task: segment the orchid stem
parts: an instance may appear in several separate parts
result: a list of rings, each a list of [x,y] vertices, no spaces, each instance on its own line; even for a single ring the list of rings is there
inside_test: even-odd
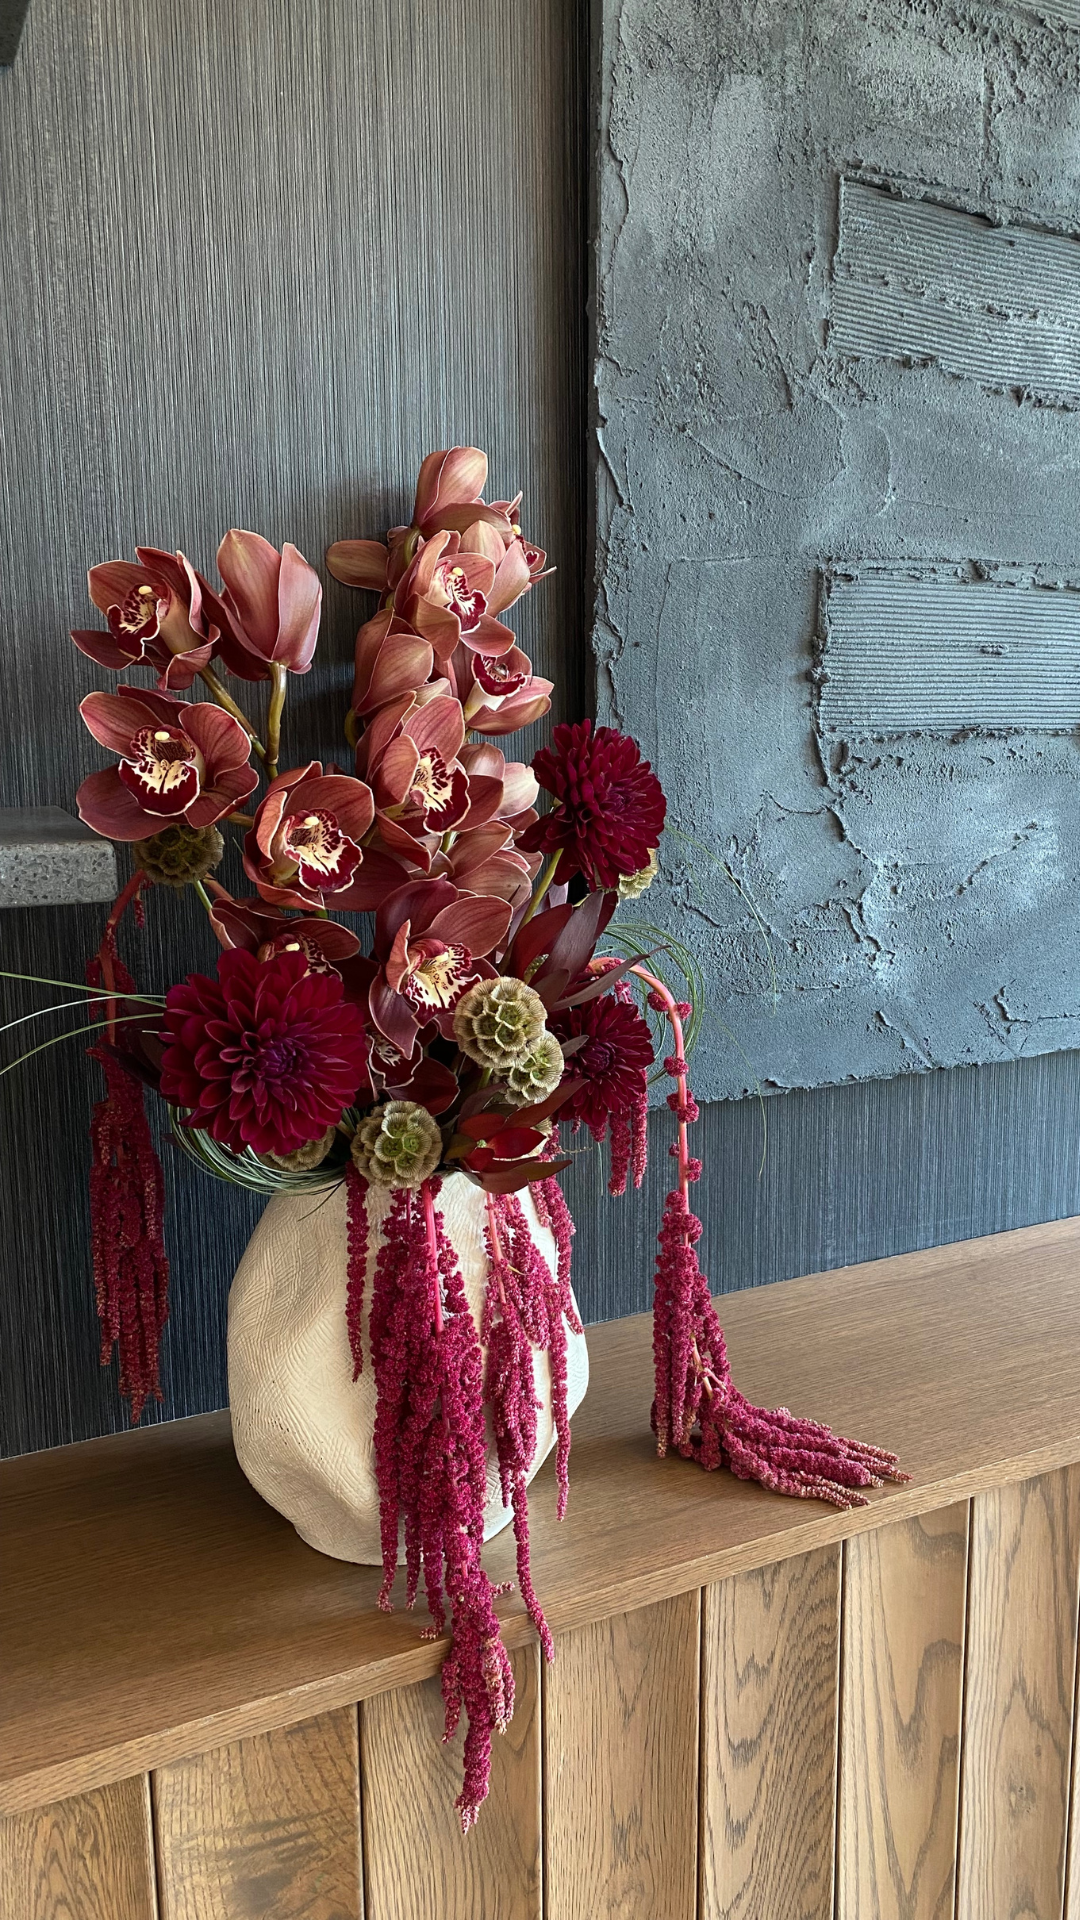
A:
[[[201,880],[195,879],[191,883],[196,893],[209,915],[213,918],[213,903]]]
[[[542,903],[553,882],[557,868],[561,859],[562,849],[558,848],[552,853],[543,869],[537,889],[523,917],[519,927],[524,926],[534,915]]]
[[[249,828],[254,825],[254,817],[242,812],[234,812],[227,816],[228,822],[245,828]]]
[[[277,778],[282,716],[287,689],[287,670],[282,663],[273,660],[270,664],[272,685],[267,724],[267,738],[265,758],[268,778],[272,780]]]
[[[248,736],[257,755],[265,763],[267,759],[267,752],[247,717],[229,694],[211,667],[200,668],[199,675],[217,703],[234,718]]]

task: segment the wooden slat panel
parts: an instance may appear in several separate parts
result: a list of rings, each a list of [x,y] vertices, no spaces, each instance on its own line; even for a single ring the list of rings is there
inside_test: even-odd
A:
[[[832,1920],[839,1633],[840,1547],[830,1547],[706,1588],[703,1651],[702,1912],[730,1920],[761,1920],[765,1914],[791,1920]]]
[[[4,1920],[156,1920],[153,1846],[147,1778],[143,1774],[37,1810],[0,1818],[0,1913]]]
[[[1062,1910],[1076,1652],[1078,1547],[1080,1543],[1080,1468],[1072,1467],[976,1497],[972,1510],[957,1912],[973,1920],[1023,1915],[1024,1920],[1058,1920]]]
[[[534,1643],[513,1655],[517,1707],[509,1730],[493,1742],[491,1792],[474,1830],[463,1840],[453,1803],[461,1787],[461,1733],[448,1745],[442,1745],[443,1707],[438,1678],[388,1693],[362,1704],[361,1719],[364,1791],[364,1867],[368,1920],[539,1920],[541,1909],[541,1780],[539,1646]]]
[[[531,1505],[534,1578],[556,1636],[599,1620],[1076,1462],[1080,1440],[1080,1219],[727,1296],[721,1306],[735,1376],[746,1395],[769,1406],[782,1400],[847,1432],[896,1447],[913,1481],[871,1492],[869,1506],[845,1513],[656,1456],[648,1432],[651,1323],[646,1317],[589,1329],[594,1382],[575,1420],[571,1508],[564,1524],[554,1519],[553,1460],[542,1469]],[[2,1694],[0,1698],[0,1812],[29,1808],[431,1676],[442,1656],[402,1608],[387,1616],[376,1607],[379,1572],[314,1554],[243,1479],[225,1415],[206,1415],[0,1464]],[[493,1580],[514,1579],[514,1544],[509,1529],[484,1555]],[[518,1595],[511,1595],[502,1615],[511,1650],[533,1637]],[[158,1572],[154,1607],[133,1610],[129,1598],[151,1563]]]
[[[544,1673],[544,1817],[547,1920],[637,1920],[638,1916],[663,1916],[663,1920],[695,1920],[697,1896],[698,1738],[700,1643],[700,1594],[696,1591],[571,1632],[556,1642],[557,1661]]]
[[[344,1708],[283,1730],[242,1740],[155,1772],[152,1783],[157,1837],[161,1920],[314,1920],[362,1920],[357,1722],[355,1708]]]
[[[845,1548],[838,1920],[952,1920],[954,1893],[969,1505],[965,1503],[849,1541]]]

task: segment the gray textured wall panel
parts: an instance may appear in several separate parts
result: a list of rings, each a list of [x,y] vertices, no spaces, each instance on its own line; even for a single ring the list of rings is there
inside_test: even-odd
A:
[[[653,913],[693,943],[713,992],[698,1082],[710,1098],[1000,1058],[1080,1043],[1080,974],[1074,933],[1080,872],[1080,748],[1040,733],[883,743],[845,737],[838,710],[816,702],[822,577],[864,579],[885,565],[917,576],[943,560],[965,577],[1009,575],[1055,587],[1080,578],[1080,417],[967,375],[1028,387],[1031,371],[1074,377],[1080,218],[1080,37],[1027,13],[916,0],[874,0],[854,12],[840,1],[607,0],[600,112],[596,275],[597,647],[601,712],[639,734],[662,768],[673,811]],[[929,364],[932,316],[948,316],[956,341],[994,343],[994,365]],[[1062,617],[1054,669],[1071,674],[1071,594],[1028,596]],[[858,357],[830,349],[830,326],[853,346],[873,318],[882,334]],[[899,617],[879,643],[904,655],[910,628]],[[941,642],[966,657],[970,635],[959,617]],[[1040,721],[1071,725],[1058,692]],[[1017,278],[1020,255],[1029,263],[1030,301],[1024,310]]]
[[[375,533],[408,515],[411,478],[425,450],[461,439],[488,447],[497,492],[524,486],[530,526],[561,569],[521,610],[520,636],[570,712],[582,707],[581,607],[584,444],[584,81],[576,0],[508,10],[491,0],[252,0],[221,6],[213,0],[34,0],[15,67],[0,75],[0,525],[0,646],[5,694],[2,805],[71,804],[76,782],[102,759],[79,722],[75,702],[103,676],[67,640],[69,626],[90,624],[85,568],[143,542],[181,547],[205,567],[230,523],[296,542],[314,562],[335,537]],[[0,1306],[0,1451],[64,1441],[122,1423],[112,1373],[98,1374],[85,1212],[86,1131],[98,1072],[70,1045],[0,1080],[4,1165]],[[259,1202],[201,1179],[167,1153],[174,1290],[165,1350],[165,1414],[223,1404],[224,1294]],[[355,625],[370,603],[329,582],[317,667],[290,691],[289,744],[294,758],[340,755]],[[0,919],[1,964],[78,980],[100,936],[102,909],[7,912]],[[214,956],[214,943],[188,906],[154,895],[135,971],[155,989]]]

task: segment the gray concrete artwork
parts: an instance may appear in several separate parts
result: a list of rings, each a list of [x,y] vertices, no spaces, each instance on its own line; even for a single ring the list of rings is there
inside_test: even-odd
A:
[[[689,943],[705,970],[711,1005],[694,1084],[703,1097],[858,1079],[1080,1045],[1080,7],[938,4],[936,0],[730,0],[607,0],[604,11],[596,256],[597,655],[600,717],[633,731],[662,773],[672,806],[661,882],[646,899],[648,914]]]

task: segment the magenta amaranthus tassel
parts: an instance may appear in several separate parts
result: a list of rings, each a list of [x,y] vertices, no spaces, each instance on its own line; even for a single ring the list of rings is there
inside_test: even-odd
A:
[[[650,987],[649,1004],[669,1018],[677,1051],[663,1063],[678,1086],[667,1102],[678,1118],[678,1185],[667,1197],[659,1239],[654,1302],[655,1395],[651,1417],[661,1457],[671,1449],[709,1469],[724,1465],[734,1474],[782,1494],[819,1499],[843,1509],[868,1504],[860,1489],[908,1479],[892,1453],[835,1435],[826,1425],[793,1416],[787,1408],[768,1410],[754,1407],[733,1384],[723,1334],[695,1248],[703,1227],[688,1205],[689,1184],[700,1177],[701,1163],[688,1154],[687,1127],[699,1114],[688,1083],[681,1021],[690,1009],[676,1001],[661,981],[640,966],[633,969]]]
[[[492,1735],[508,1725],[514,1704],[513,1676],[493,1604],[498,1592],[481,1565],[487,1478],[481,1342],[468,1306],[458,1260],[434,1204],[441,1182],[429,1179],[417,1193],[401,1187],[394,1192],[376,1264],[370,1316],[371,1357],[378,1391],[374,1440],[380,1503],[384,1579],[378,1604],[388,1611],[399,1558],[399,1529],[404,1528],[407,1606],[414,1603],[422,1574],[435,1636],[443,1631],[449,1602],[453,1643],[442,1670],[447,1739],[452,1737],[463,1709],[467,1719],[462,1790],[456,1802],[464,1832],[471,1827],[488,1792]],[[359,1249],[366,1224],[365,1185],[359,1175],[349,1179],[350,1275],[350,1326],[356,1370],[360,1365]]]
[[[567,1393],[567,1323],[576,1333],[581,1331],[569,1286],[569,1233],[557,1234],[558,1268],[554,1278],[532,1238],[520,1201],[513,1194],[488,1197],[486,1234],[489,1274],[481,1336],[488,1349],[485,1398],[491,1410],[504,1506],[512,1506],[519,1588],[548,1660],[554,1659],[554,1644],[532,1583],[526,1478],[536,1453],[538,1407],[532,1350],[547,1352],[551,1377],[552,1411],[556,1435],[557,1513],[562,1520],[567,1507],[570,1434]],[[546,1189],[555,1182],[537,1183],[538,1200],[553,1223]]]
[[[143,1083],[111,1045],[88,1047],[88,1056],[98,1062],[105,1076],[107,1093],[93,1108],[90,1131],[92,1155],[89,1189],[92,1260],[97,1310],[101,1328],[101,1365],[108,1365],[115,1348],[119,1351],[119,1393],[130,1402],[132,1424],[137,1425],[148,1397],[160,1401],[159,1356],[161,1336],[168,1312],[168,1265],[163,1236],[164,1200],[163,1176],[145,1112]],[[118,956],[116,930],[129,903],[141,925],[140,890],[145,876],[137,872],[118,898],[107,924],[99,952],[86,968],[89,985],[102,988],[110,1043],[119,1035],[116,1018],[117,1000],[135,991],[134,981]]]

